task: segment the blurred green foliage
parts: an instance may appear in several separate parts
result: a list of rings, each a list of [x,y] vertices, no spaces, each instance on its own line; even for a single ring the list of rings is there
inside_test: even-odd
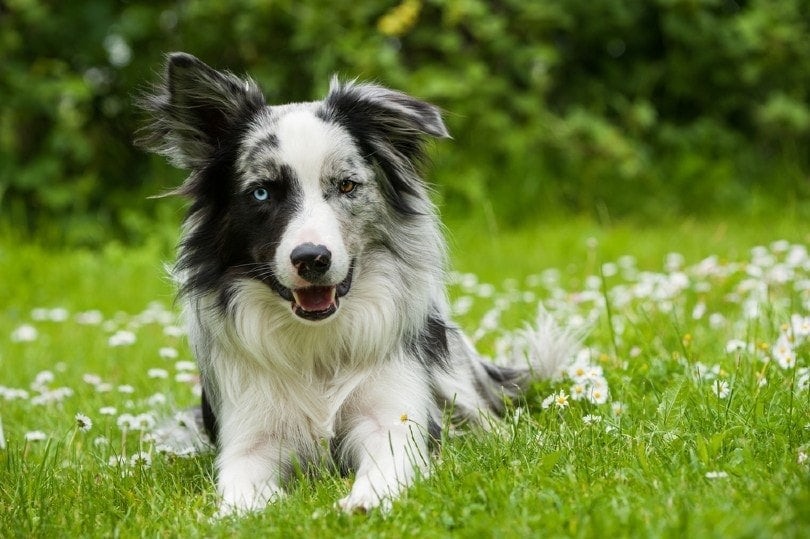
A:
[[[810,198],[808,145],[810,138],[810,5],[806,0],[414,0],[333,2],[313,0],[182,0],[149,2],[0,0],[0,210],[3,220],[32,232],[57,222],[60,240],[93,244],[114,234],[139,242],[153,220],[177,219],[178,204],[147,199],[179,183],[182,174],[133,148],[131,142],[139,120],[132,98],[160,73],[164,52],[184,49],[216,67],[250,73],[264,89],[270,104],[322,97],[332,72],[348,78],[372,79],[439,104],[444,110],[455,142],[440,144],[432,176],[446,212],[484,212],[501,224],[514,224],[546,213],[579,212],[602,216],[651,218],[718,211],[756,210],[752,205],[804,211]]]

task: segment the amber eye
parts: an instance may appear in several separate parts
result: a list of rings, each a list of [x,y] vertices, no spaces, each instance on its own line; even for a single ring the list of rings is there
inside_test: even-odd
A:
[[[339,190],[341,194],[349,194],[355,190],[357,183],[349,179],[345,179],[340,182],[339,186]]]

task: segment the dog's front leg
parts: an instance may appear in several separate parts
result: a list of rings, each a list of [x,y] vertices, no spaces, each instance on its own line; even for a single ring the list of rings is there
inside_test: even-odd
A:
[[[366,511],[381,504],[385,507],[405,488],[411,484],[418,472],[426,476],[428,469],[428,408],[430,400],[428,385],[421,372],[410,372],[403,366],[396,367],[392,365],[387,372],[374,378],[373,385],[358,390],[351,405],[347,437],[344,443],[344,453],[356,466],[355,480],[350,494],[338,502],[343,511]]]
[[[257,428],[250,428],[257,423],[246,421],[237,414],[225,414],[221,432],[219,453],[216,461],[217,475],[217,487],[220,498],[220,515],[237,514],[263,510],[267,504],[283,495],[280,485],[288,463],[292,449],[282,442],[278,434]]]
[[[268,447],[259,448],[255,447],[248,452],[229,451],[220,455],[217,460],[217,467],[218,473],[217,484],[220,501],[219,515],[240,514],[264,509],[269,502],[283,495],[279,482],[280,463],[269,455],[276,451]]]

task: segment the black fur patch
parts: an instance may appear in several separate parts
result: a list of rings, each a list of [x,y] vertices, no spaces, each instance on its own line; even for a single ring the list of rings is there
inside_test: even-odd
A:
[[[207,397],[205,390],[203,389],[201,397],[201,405],[203,424],[206,431],[213,444],[217,443],[219,427],[218,426],[218,422],[215,414]]]
[[[419,195],[413,184],[420,181],[417,169],[426,156],[424,135],[447,136],[435,107],[398,92],[348,84],[334,87],[325,100],[323,108],[316,114],[325,121],[338,123],[348,131],[372,168],[376,169],[382,190],[389,204],[401,214],[410,215],[418,213],[408,199]],[[429,120],[438,119],[438,128]]]
[[[491,379],[504,387],[511,389],[522,386],[527,378],[527,374],[525,369],[519,369],[503,366],[496,365],[487,361],[481,361],[481,364],[484,368]]]
[[[447,327],[444,321],[437,316],[431,314],[428,318],[421,332],[412,339],[410,347],[414,354],[428,367],[435,366],[446,367],[449,356],[449,351],[447,335]]]
[[[238,278],[251,278],[271,283],[275,277],[272,272],[271,265],[281,234],[300,202],[301,194],[292,170],[286,166],[277,167],[273,178],[256,186],[266,188],[270,194],[268,201],[258,201],[253,198],[252,190],[237,192],[233,167],[234,155],[219,164],[215,164],[205,172],[207,177],[200,183],[200,187],[212,184],[216,185],[192,195],[195,200],[187,218],[198,224],[183,239],[177,269],[189,271],[182,294],[195,294],[220,291],[220,303],[223,308],[228,306],[233,291],[230,284]]]

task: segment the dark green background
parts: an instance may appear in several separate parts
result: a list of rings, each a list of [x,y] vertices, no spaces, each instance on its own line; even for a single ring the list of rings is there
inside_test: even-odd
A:
[[[332,74],[377,81],[429,100],[443,107],[454,141],[436,144],[431,179],[437,184],[437,199],[447,216],[482,214],[504,227],[551,215],[589,214],[603,220],[629,218],[644,221],[732,212],[763,215],[773,211],[810,214],[810,158],[810,3],[806,0],[753,1],[697,0],[473,0],[235,1],[207,0],[141,2],[0,0],[0,222],[16,231],[73,243],[96,244],[113,237],[137,243],[153,232],[155,223],[177,223],[180,204],[146,198],[173,187],[183,175],[131,146],[140,119],[132,99],[160,74],[165,52],[184,49],[216,67],[250,73],[264,89],[270,104],[322,97]]]

